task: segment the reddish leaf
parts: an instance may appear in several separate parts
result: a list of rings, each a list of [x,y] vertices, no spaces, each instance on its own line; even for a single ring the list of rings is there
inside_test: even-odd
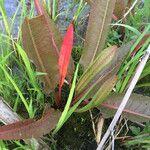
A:
[[[0,111],[1,109],[0,114],[0,118],[3,123],[7,125],[10,124],[18,122],[19,123],[18,121],[20,121],[20,119],[18,115],[14,112],[13,111],[11,108],[5,101],[1,96],[0,99]],[[40,149],[45,149],[49,146],[41,139],[43,138],[37,138],[39,139],[34,139],[35,142],[37,142],[37,147],[35,148]],[[33,139],[28,139],[23,141],[25,142],[25,143],[29,145],[31,145],[32,142],[33,144]],[[29,119],[25,121],[26,124],[30,122],[33,122],[33,119]],[[13,128],[12,126],[9,127]],[[21,124],[22,126],[22,123]],[[16,128],[16,125],[15,126]]]
[[[41,137],[41,136],[46,134],[50,132],[55,126],[60,116],[60,112],[57,111],[57,112],[52,109],[50,109],[42,118],[36,121],[32,119],[29,119],[15,123],[9,125],[1,126],[0,129],[0,139],[7,140],[21,139],[36,138]]]
[[[90,12],[88,25],[86,34],[84,47],[82,55],[79,63],[82,65],[83,65],[84,69],[88,67],[96,58],[98,55],[103,49],[107,36],[109,29],[110,24],[112,19],[112,16],[115,5],[116,0],[90,0],[91,4],[91,10]]]
[[[123,112],[123,116],[128,119],[132,121],[145,122],[146,122],[150,121],[150,97],[146,96],[145,96],[138,94],[133,93],[130,98],[128,103]],[[108,97],[108,99],[99,106],[99,108],[104,117],[104,118],[108,118],[113,117],[121,102],[123,97],[123,93],[122,95],[115,94],[113,94]]]
[[[113,18],[112,16],[113,20],[117,21],[118,20],[117,16],[113,14]]]
[[[32,19],[25,19],[23,24],[22,27],[22,40],[24,49],[26,52],[28,56],[33,62],[36,65],[38,73],[39,72],[43,72],[48,74],[41,76],[40,75],[40,79],[44,84],[44,89],[45,93],[49,94],[50,91],[53,91],[58,84],[59,77],[59,73],[58,58],[59,53],[55,47],[55,46],[52,39],[55,39],[57,46],[60,47],[62,40],[60,34],[56,28],[54,28],[55,26],[52,21],[53,20],[45,21],[46,19],[44,15],[42,15]],[[53,33],[52,35],[50,34]]]
[[[44,12],[43,8],[42,8],[39,0],[34,0],[35,7],[38,15],[43,15],[44,13]]]
[[[114,12],[115,16],[117,16],[118,19],[122,19],[124,14],[125,14],[125,11],[127,7],[127,0],[116,0]]]
[[[138,51],[144,44],[149,37],[150,39],[150,34],[146,34],[139,43],[134,50],[131,55],[132,56],[134,56]]]
[[[59,67],[60,77],[59,92],[59,99],[61,94],[61,89],[64,83],[65,78],[67,73],[68,66],[70,61],[71,54],[73,45],[73,25],[72,22],[69,26],[63,41],[59,57]]]
[[[105,81],[107,80],[114,75],[117,74],[118,70],[119,69],[121,65],[131,48],[134,42],[135,41],[132,41],[128,43],[123,45],[117,50],[117,54],[116,55],[113,59],[111,63],[101,71],[94,77],[94,80],[90,81],[88,85],[79,93],[78,94],[76,90],[76,96],[72,104],[72,105],[76,103],[90,88],[94,85],[93,91],[92,89],[91,91],[86,98],[92,98],[95,94],[99,89],[104,82]],[[94,72],[95,74],[95,71]]]
[[[63,40],[59,31],[52,19],[50,19],[48,15],[44,9],[40,6],[44,11],[44,15],[41,15],[32,19],[28,19],[26,18],[22,26],[22,37],[24,50],[25,50],[29,57],[37,67],[37,71],[46,73],[48,74],[39,77],[41,81],[42,81],[44,86],[43,87],[44,90],[48,95],[51,91],[55,91],[54,90],[59,83],[59,64],[58,66],[59,55],[62,43]],[[74,67],[73,60],[71,59],[67,75],[67,81],[70,82],[74,71]]]

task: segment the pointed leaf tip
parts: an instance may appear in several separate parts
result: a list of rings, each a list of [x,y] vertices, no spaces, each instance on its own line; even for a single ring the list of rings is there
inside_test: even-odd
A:
[[[60,77],[59,92],[59,100],[60,102],[61,93],[61,89],[64,83],[65,78],[67,73],[67,71],[69,64],[72,50],[73,44],[74,35],[73,34],[73,24],[72,22],[69,26],[63,41],[59,57],[59,67]]]
[[[70,60],[72,50],[73,44],[73,26],[72,22],[69,26],[65,36],[63,42],[60,53],[59,60],[60,77],[60,84],[61,88],[64,82],[64,80],[66,76],[68,67]]]

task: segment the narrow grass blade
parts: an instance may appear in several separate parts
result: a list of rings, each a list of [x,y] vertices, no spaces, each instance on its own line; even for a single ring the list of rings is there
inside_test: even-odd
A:
[[[73,82],[71,88],[68,99],[67,98],[67,103],[66,104],[63,112],[55,129],[53,133],[55,133],[53,134],[57,133],[64,123],[65,123],[67,115],[68,115],[68,113],[71,103],[74,93],[75,89],[77,76],[79,67],[79,63],[76,68],[76,70],[74,76]]]
[[[28,104],[22,93],[14,81],[5,68],[1,65],[0,66],[0,67],[3,71],[6,77],[7,77],[14,87],[21,99],[30,117],[31,116],[32,116],[30,113]]]
[[[17,48],[18,52],[21,56],[26,67],[27,72],[30,79],[30,81],[32,84],[32,85],[35,89],[37,91],[42,94],[38,85],[35,73],[33,70],[33,68],[31,66],[29,59],[27,55],[20,45],[16,43]]]

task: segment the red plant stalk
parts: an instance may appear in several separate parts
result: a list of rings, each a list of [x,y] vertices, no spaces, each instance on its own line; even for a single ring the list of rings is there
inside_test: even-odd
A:
[[[118,19],[118,17],[117,16],[113,14],[113,18],[112,16],[113,20],[117,21]]]
[[[44,11],[41,5],[40,0],[34,0],[35,7],[38,15],[43,15],[44,13]]]
[[[67,71],[69,64],[72,50],[73,44],[74,35],[73,34],[73,24],[72,22],[69,26],[63,41],[59,57],[59,67],[60,77],[59,92],[59,97],[57,101],[57,106],[60,106],[61,104],[61,93],[62,87],[64,83],[65,78],[67,73]]]

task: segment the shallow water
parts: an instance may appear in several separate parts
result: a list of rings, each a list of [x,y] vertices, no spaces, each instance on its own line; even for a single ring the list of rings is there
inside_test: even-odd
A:
[[[12,22],[12,18],[15,13],[18,6],[18,2],[15,0],[4,0],[4,5],[8,19],[9,24],[10,26]],[[20,24],[20,20],[19,22],[20,19],[21,9],[20,9],[17,14],[16,19],[14,23],[12,32],[13,36],[16,36],[18,32]],[[3,24],[1,21],[1,27],[0,25],[1,32],[5,32],[4,27],[3,29]]]
[[[60,0],[59,10],[58,10],[60,15],[59,16],[56,22],[60,31],[62,34],[63,35],[65,34],[67,27],[72,20],[74,15],[78,8],[78,4],[77,3],[74,7],[72,4],[73,4],[73,0]],[[83,39],[87,24],[87,16],[89,12],[89,7],[87,6],[82,12],[78,20],[77,30],[75,38],[75,43],[78,44],[82,42],[83,40]],[[18,1],[20,0],[4,0],[6,12],[8,17],[9,22],[11,23],[11,19],[16,11],[16,10],[18,6],[19,2]],[[13,31],[12,32],[13,36],[17,36],[18,30],[19,30],[20,22],[19,18],[20,20],[21,8],[18,12],[15,22],[15,23],[13,27]],[[4,32],[4,30],[2,20],[0,22],[0,32]],[[28,4],[30,0],[26,0],[27,4]]]

